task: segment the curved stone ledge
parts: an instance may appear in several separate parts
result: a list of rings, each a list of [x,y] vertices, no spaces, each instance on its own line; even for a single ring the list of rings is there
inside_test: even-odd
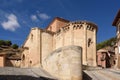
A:
[[[74,50],[81,54],[81,50],[82,50],[80,46],[70,45],[72,46],[65,46],[57,49],[52,52],[48,57],[60,52],[64,50],[70,50],[68,49],[73,50]]]

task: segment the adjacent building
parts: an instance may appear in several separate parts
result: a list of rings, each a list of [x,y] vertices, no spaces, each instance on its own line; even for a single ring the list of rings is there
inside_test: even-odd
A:
[[[116,56],[115,58],[115,53],[112,49],[112,51],[104,48],[97,51],[97,64],[99,67],[106,68],[114,68],[116,63],[116,58],[115,60]]]
[[[9,46],[0,46],[0,67],[20,67],[21,61],[21,50],[19,49],[14,49]]]
[[[115,46],[115,50],[116,58],[117,62],[116,60],[116,68],[120,68],[120,10],[119,10],[114,20],[112,25],[116,27],[116,30],[117,42]]]

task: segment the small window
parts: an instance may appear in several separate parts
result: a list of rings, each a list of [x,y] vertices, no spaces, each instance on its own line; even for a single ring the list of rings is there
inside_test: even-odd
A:
[[[22,60],[25,60],[25,55],[23,53]]]
[[[30,64],[32,64],[32,61],[30,59]]]
[[[33,34],[31,34],[31,41],[33,41]]]
[[[92,43],[93,43],[91,38],[88,38],[88,46],[89,48]]]

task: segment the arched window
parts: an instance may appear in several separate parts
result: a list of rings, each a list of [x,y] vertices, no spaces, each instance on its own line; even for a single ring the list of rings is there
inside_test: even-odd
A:
[[[31,41],[33,41],[33,34],[31,34],[31,35],[30,38],[31,36]]]
[[[93,43],[91,38],[88,38],[88,47]]]
[[[23,54],[22,59],[24,62],[25,58],[25,55]]]

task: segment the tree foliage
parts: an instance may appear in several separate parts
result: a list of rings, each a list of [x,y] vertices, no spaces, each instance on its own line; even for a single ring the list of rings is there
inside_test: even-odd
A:
[[[14,49],[18,49],[18,45],[17,44],[13,44],[12,47]]]
[[[0,40],[0,47],[3,46],[8,46],[14,48],[12,49],[17,49],[19,46],[17,44],[13,44],[12,46],[12,42],[9,40]]]
[[[114,46],[117,40],[116,37],[112,37],[114,38],[110,38],[109,40],[106,40],[102,42],[97,44],[97,50],[101,49],[108,46],[112,46],[110,47]]]
[[[4,40],[0,40],[0,46],[5,45],[5,41]]]
[[[8,40],[0,40],[0,46],[11,46],[12,44],[12,42]]]
[[[5,45],[10,46],[12,45],[12,42],[8,40],[6,40],[5,43]]]

